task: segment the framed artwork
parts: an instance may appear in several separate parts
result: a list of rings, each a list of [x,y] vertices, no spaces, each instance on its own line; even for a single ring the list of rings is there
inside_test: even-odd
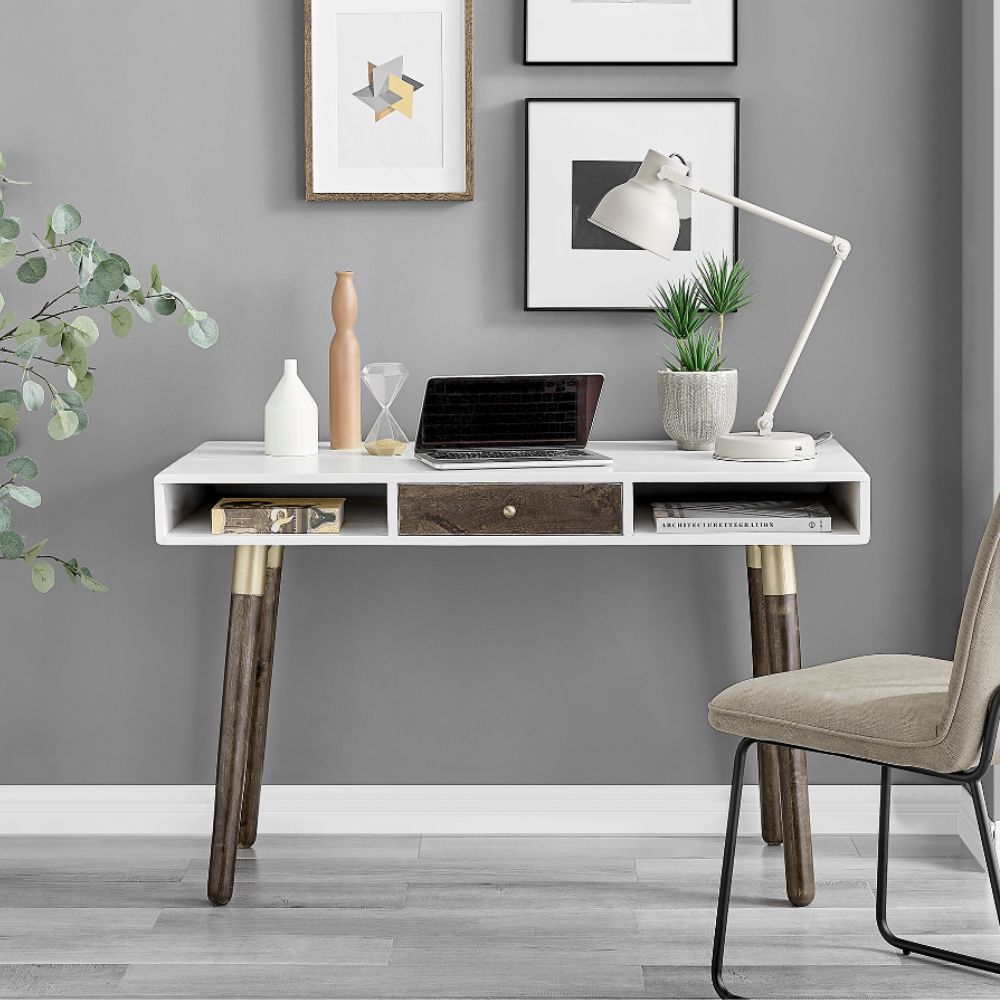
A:
[[[304,0],[305,50],[305,168],[308,201],[464,201],[473,199],[473,0]]]
[[[525,0],[524,64],[697,65],[737,65],[737,0]]]
[[[682,225],[671,261],[633,246],[587,221],[605,193],[634,176],[649,149],[682,156],[693,173],[707,188],[738,195],[739,139],[739,101],[735,99],[681,99],[635,98],[562,99],[544,98],[526,101],[526,205],[525,310],[578,310],[649,311],[649,296],[656,286],[686,275],[704,253],[738,257],[738,222],[735,208],[683,191],[680,200]]]

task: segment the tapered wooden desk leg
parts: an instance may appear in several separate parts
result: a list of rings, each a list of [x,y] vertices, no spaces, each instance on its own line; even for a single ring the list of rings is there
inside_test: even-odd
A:
[[[216,781],[215,806],[208,883],[208,898],[214,905],[225,905],[232,898],[243,785],[247,763],[255,657],[264,589],[267,547],[240,546],[235,549]]]
[[[240,823],[239,846],[246,849],[256,841],[268,720],[269,704],[283,558],[283,546],[272,546],[267,551],[265,583],[256,651],[250,737]]]
[[[770,673],[770,667],[766,615],[763,591],[761,553],[760,546],[748,546],[746,551],[753,673],[754,677],[765,676]],[[777,749],[771,745],[757,744],[759,789],[762,839],[769,845],[780,845],[782,841],[782,825],[779,771]]]
[[[793,905],[806,906],[815,898],[815,887],[806,757],[803,751],[778,748],[778,758],[781,792],[782,820],[787,895]],[[799,669],[801,665],[797,589],[793,549],[789,546],[762,546],[761,550],[762,580],[768,641],[769,664],[771,673]]]

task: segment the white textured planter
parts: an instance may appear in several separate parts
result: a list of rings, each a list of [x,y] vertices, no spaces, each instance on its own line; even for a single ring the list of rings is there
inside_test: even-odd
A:
[[[738,375],[736,370],[725,370],[717,372],[676,372],[661,369],[658,373],[660,405],[664,429],[669,437],[676,441],[680,450],[695,451],[712,451],[717,437],[732,430],[736,415]]]

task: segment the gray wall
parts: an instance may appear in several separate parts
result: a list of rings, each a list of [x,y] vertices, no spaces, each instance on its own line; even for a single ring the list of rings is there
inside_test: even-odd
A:
[[[87,435],[67,445],[49,442],[39,424],[25,443],[44,463],[42,509],[19,523],[63,553],[80,555],[114,590],[102,599],[61,585],[45,598],[33,593],[19,564],[0,573],[3,649],[0,743],[0,783],[199,783],[212,781],[230,567],[225,554],[154,546],[150,482],[156,471],[206,438],[259,438],[263,403],[287,356],[296,357],[320,400],[334,269],[356,268],[363,309],[359,332],[366,358],[404,360],[415,376],[396,413],[412,430],[423,378],[444,371],[599,369],[609,374],[597,437],[660,437],[654,379],[660,342],[644,316],[522,313],[523,99],[528,96],[737,95],[743,99],[743,189],[749,197],[852,238],[856,249],[780,411],[783,426],[833,430],[874,474],[874,541],[869,548],[801,553],[803,656],[809,663],[885,649],[949,656],[960,607],[959,451],[953,447],[962,372],[958,338],[962,205],[951,184],[961,143],[961,17],[954,0],[755,0],[743,3],[738,69],[522,68],[520,0],[479,0],[477,15],[477,200],[470,205],[308,205],[302,197],[301,16],[299,0],[174,0],[167,7],[121,0],[12,4],[4,62],[8,78],[0,141],[15,173],[36,183],[10,195],[20,215],[36,219],[62,199],[84,210],[87,230],[137,261],[159,260],[166,279],[214,312],[224,331],[218,348],[203,355],[170,323],[140,330],[125,344],[103,340],[95,354],[100,383]],[[708,730],[703,706],[720,687],[749,674],[742,554],[736,550],[293,552],[286,568],[267,780],[288,783],[498,782],[723,782],[732,744]],[[760,299],[734,322],[731,357],[741,371],[741,425],[755,417],[828,263],[825,251],[764,222],[745,220],[742,253],[755,266]],[[873,779],[869,772],[817,761],[819,780]],[[28,303],[9,270],[0,276],[5,295]]]
[[[963,365],[961,406],[963,435],[963,568],[971,570],[983,525],[988,517],[995,497],[995,349],[996,289],[994,121],[994,0],[965,0],[963,14],[963,129],[962,185],[963,203]]]

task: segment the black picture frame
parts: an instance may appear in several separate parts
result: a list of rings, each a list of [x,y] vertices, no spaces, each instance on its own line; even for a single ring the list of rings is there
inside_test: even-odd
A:
[[[652,313],[652,307],[588,306],[532,306],[529,299],[530,207],[530,110],[531,104],[561,103],[637,103],[641,102],[666,103],[718,103],[732,104],[734,108],[734,195],[739,196],[740,190],[741,110],[741,99],[737,97],[643,97],[578,97],[570,98],[548,97],[527,98],[524,102],[525,156],[525,197],[524,201],[525,225],[523,272],[523,312],[570,313],[579,312],[632,313]],[[732,260],[739,260],[739,211],[734,208]]]
[[[523,33],[522,66],[597,66],[620,67],[630,66],[637,67],[663,66],[682,67],[734,67],[738,65],[739,45],[739,29],[738,0],[732,0],[733,35],[732,58],[728,60],[700,61],[608,61],[530,60],[528,56],[528,6],[534,0],[523,0]]]

